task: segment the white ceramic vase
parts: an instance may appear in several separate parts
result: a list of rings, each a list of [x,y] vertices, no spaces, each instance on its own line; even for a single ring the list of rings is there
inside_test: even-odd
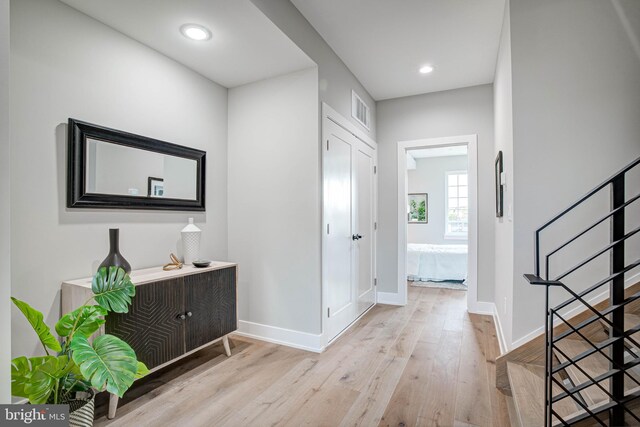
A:
[[[189,224],[181,230],[184,264],[189,265],[194,261],[199,259],[200,244],[201,236],[201,231],[194,223],[193,218],[189,218]]]

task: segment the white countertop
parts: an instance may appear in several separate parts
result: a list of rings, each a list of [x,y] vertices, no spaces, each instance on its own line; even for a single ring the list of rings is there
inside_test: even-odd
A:
[[[190,265],[184,265],[182,269],[177,270],[163,271],[162,266],[143,269],[135,270],[130,273],[131,280],[136,286],[147,283],[195,274],[236,266],[238,264],[227,262],[213,261],[209,267],[200,268]],[[63,285],[79,286],[91,289],[92,277],[65,281],[64,280]]]

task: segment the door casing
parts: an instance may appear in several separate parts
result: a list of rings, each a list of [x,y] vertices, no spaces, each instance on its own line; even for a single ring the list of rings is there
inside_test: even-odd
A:
[[[373,211],[372,213],[374,225],[378,223],[378,212],[377,153],[377,143],[369,137],[366,133],[325,103],[322,103],[322,145],[323,177],[322,182],[323,187],[321,193],[324,194],[325,182],[324,168],[325,144],[330,131],[328,127],[336,125],[341,127],[372,149],[372,155],[374,167],[373,186]],[[322,310],[321,314],[322,324],[322,344],[324,348],[347,330],[355,323],[356,319],[346,328],[339,334],[334,337],[329,337],[327,325],[328,313],[328,300],[327,265],[325,261],[328,257],[327,250],[327,219],[324,210],[324,200],[322,200],[323,211],[322,226]],[[377,229],[371,230],[373,252],[372,261],[372,269],[374,277],[374,283],[377,283],[376,248],[377,242]],[[377,296],[374,296],[374,300],[373,304],[369,309],[375,305]],[[366,313],[365,310],[358,318]],[[374,291],[374,295],[378,293]]]

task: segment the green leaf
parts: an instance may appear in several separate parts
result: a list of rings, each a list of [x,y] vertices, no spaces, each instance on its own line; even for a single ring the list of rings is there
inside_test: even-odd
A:
[[[146,365],[142,362],[138,361],[137,364],[137,371],[135,375],[135,379],[139,379],[144,377],[150,373],[150,372]]]
[[[26,357],[22,356],[12,360],[11,367],[11,390],[12,396],[23,397],[27,397],[24,387],[28,381],[31,374],[31,368]]]
[[[63,378],[62,388],[64,393],[62,399],[57,403],[66,403],[74,398],[76,392],[85,392],[91,390],[91,384],[85,380],[76,364],[71,360],[70,362],[72,363],[74,368]]]
[[[24,315],[38,336],[43,346],[57,352],[61,351],[61,346],[57,339],[51,332],[48,326],[44,322],[44,317],[42,313],[36,310],[26,303],[15,298],[11,297],[13,302]]]
[[[28,395],[24,389],[26,385],[29,381],[34,369],[38,366],[44,364],[48,358],[55,358],[54,356],[34,357],[29,359],[23,356],[12,360],[11,365],[11,392],[13,396],[28,398]]]
[[[44,363],[34,368],[29,380],[25,385],[24,390],[28,397],[31,404],[42,404],[49,403],[50,399],[56,388],[58,381],[69,372],[70,366],[68,356],[64,355],[56,357],[52,356],[46,357]]]
[[[63,316],[57,323],[55,327],[57,333],[62,337],[66,337],[72,334],[80,334],[88,338],[96,332],[105,321],[103,318],[109,312],[100,306],[83,306]],[[75,332],[72,331],[75,324]]]
[[[121,397],[132,384],[138,371],[138,366],[135,353],[127,343],[112,335],[106,334],[97,337],[91,345],[85,336],[74,336],[70,344],[73,359],[80,369],[84,377],[91,382],[92,386],[99,390],[106,390]]]
[[[118,313],[124,313],[128,312],[128,307],[131,303],[131,299],[135,294],[135,287],[126,273],[122,268],[116,267],[101,267],[92,280],[92,289],[95,301],[106,310]]]

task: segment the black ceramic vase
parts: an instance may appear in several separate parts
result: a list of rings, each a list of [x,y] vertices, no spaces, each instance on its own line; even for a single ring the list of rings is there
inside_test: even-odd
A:
[[[115,266],[123,268],[127,274],[131,272],[131,266],[127,260],[120,254],[119,249],[119,229],[109,229],[110,247],[110,251],[108,255],[100,265],[98,268]]]

